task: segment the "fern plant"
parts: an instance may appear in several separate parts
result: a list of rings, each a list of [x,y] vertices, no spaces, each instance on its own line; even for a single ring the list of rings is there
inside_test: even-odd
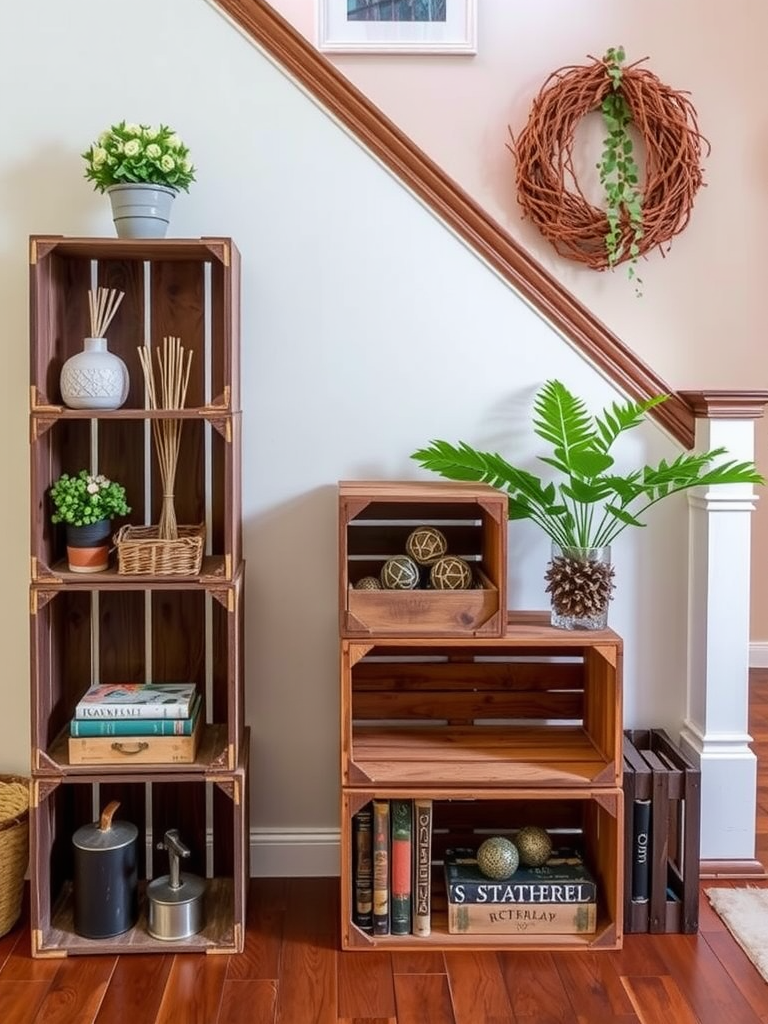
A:
[[[544,482],[538,475],[513,465],[498,454],[479,451],[462,441],[455,445],[437,439],[410,456],[422,466],[448,479],[483,482],[509,494],[509,519],[534,521],[561,548],[586,550],[606,547],[629,526],[641,527],[646,524],[640,518],[653,506],[669,496],[695,486],[743,483],[764,484],[753,462],[720,461],[727,449],[719,448],[701,453],[683,453],[673,461],[662,460],[655,466],[645,466],[622,476],[615,472],[611,449],[621,434],[641,424],[649,410],[669,398],[663,394],[641,402],[614,403],[597,415],[591,416],[583,400],[570,392],[559,380],[549,380],[538,391],[534,403],[533,431],[551,446],[551,454],[538,458],[562,475],[559,482]]]

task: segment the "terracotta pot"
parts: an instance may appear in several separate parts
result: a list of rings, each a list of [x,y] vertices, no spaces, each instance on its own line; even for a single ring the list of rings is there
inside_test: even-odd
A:
[[[77,573],[91,573],[105,571],[108,567],[110,544],[111,524],[110,520],[102,520],[96,523],[80,526],[66,525],[66,540],[69,571]]]

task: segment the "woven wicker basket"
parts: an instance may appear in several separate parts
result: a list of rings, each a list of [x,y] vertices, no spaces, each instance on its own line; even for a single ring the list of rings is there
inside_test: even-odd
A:
[[[118,574],[194,575],[200,572],[205,536],[205,526],[200,524],[193,526],[178,526],[178,540],[159,539],[157,526],[138,527],[129,525],[122,527],[114,537],[118,555]]]
[[[27,779],[8,775],[0,775],[0,936],[5,935],[16,923],[21,913],[25,876],[29,855],[29,784]]]

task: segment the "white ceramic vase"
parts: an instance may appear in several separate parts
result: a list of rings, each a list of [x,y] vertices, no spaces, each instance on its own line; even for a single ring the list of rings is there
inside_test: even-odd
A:
[[[178,191],[168,186],[139,183],[112,185],[106,190],[109,195],[112,208],[113,218],[118,238],[164,238],[169,225],[171,205]]]
[[[123,405],[128,395],[129,379],[127,368],[122,359],[109,351],[106,338],[84,338],[84,350],[67,359],[62,368],[60,379],[60,388],[63,402],[70,408],[83,409],[116,409]]]

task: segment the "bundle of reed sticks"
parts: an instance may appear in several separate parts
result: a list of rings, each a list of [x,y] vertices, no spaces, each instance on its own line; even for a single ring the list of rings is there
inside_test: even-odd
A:
[[[191,367],[192,351],[185,353],[179,337],[165,336],[161,348],[156,346],[157,378],[149,347],[139,346],[138,350],[146,385],[148,408],[153,409],[175,410],[184,408]],[[181,435],[182,421],[178,419],[152,419],[153,438],[158,461],[163,490],[162,504],[158,528],[159,540],[175,540],[179,537],[174,500],[174,491]]]
[[[96,292],[88,290],[91,331],[91,338],[103,338],[124,297],[125,293],[121,291],[99,287]]]

